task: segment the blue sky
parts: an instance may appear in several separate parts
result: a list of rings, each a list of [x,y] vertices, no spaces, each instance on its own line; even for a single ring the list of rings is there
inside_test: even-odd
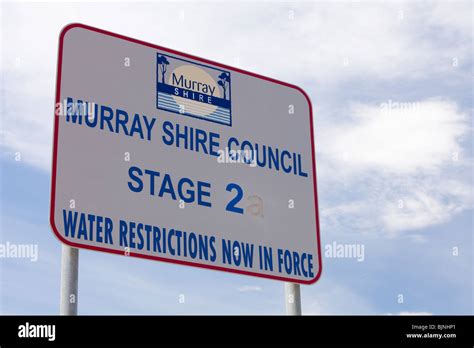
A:
[[[26,259],[0,258],[0,314],[57,314],[59,309],[60,244],[51,231],[48,223],[52,131],[57,41],[61,28],[71,22],[80,22],[297,84],[308,92],[314,105],[322,247],[334,242],[364,245],[364,262],[351,258],[323,258],[323,275],[315,285],[302,286],[303,314],[473,314],[472,159],[472,3],[468,1],[450,2],[360,2],[204,2],[169,2],[153,3],[101,2],[73,3],[1,2],[1,95],[0,152],[1,185],[0,243],[39,244],[39,258],[36,263]],[[280,282],[80,250],[79,314],[284,314],[284,287]],[[453,248],[458,248],[458,256],[453,255]],[[397,303],[400,293],[405,301]]]

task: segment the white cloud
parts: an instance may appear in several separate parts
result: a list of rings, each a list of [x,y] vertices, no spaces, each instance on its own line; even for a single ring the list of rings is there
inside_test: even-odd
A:
[[[413,191],[409,193],[399,201],[398,205],[392,204],[383,207],[381,213],[381,217],[388,231],[393,232],[405,230],[411,230],[420,229],[429,226],[444,223],[450,220],[451,217],[469,207],[472,207],[472,197],[464,197],[468,193],[470,188],[466,185],[458,182],[453,184],[455,186],[464,186],[464,190],[460,195],[457,191],[451,192],[439,192],[435,189],[426,189],[413,187]],[[445,183],[441,182],[438,184],[442,185]]]
[[[460,138],[468,132],[469,128],[467,116],[458,110],[454,102],[447,100],[438,100],[434,99],[411,103],[401,103],[389,101],[377,105],[355,104],[351,106],[350,111],[352,118],[350,122],[335,125],[330,129],[321,133],[321,140],[319,146],[320,152],[324,158],[336,163],[337,166],[345,170],[356,171],[378,170],[393,173],[411,173],[421,170],[432,170],[453,162],[454,156],[462,157],[462,148],[459,142]]]
[[[462,143],[470,133],[469,118],[449,99],[430,99],[412,103],[397,104],[391,100],[378,105],[368,104],[354,104],[349,109],[350,117],[349,121],[335,125],[320,134],[318,146],[320,159],[323,164],[318,172],[330,181],[333,195],[342,198],[333,205],[322,209],[323,226],[338,227],[383,233],[393,237],[402,231],[418,230],[430,226],[445,223],[457,214],[473,207],[473,200],[469,172],[471,164],[469,153],[464,151]],[[339,194],[351,191],[352,196]]]
[[[381,181],[386,183],[365,186],[364,182],[352,181],[353,187],[357,187],[355,197],[344,197],[344,192],[340,189],[333,189],[333,195],[340,198],[321,210],[321,229],[328,231],[340,231],[362,235],[369,234],[377,234],[393,238],[408,233],[418,242],[424,242],[423,229],[448,222],[460,213],[473,208],[473,200],[472,189],[468,182],[447,180],[443,175],[424,175],[411,179],[406,177],[390,182],[390,175],[381,175],[375,181]],[[346,190],[352,190],[350,186]]]
[[[469,38],[469,33],[470,31],[472,36],[472,2],[468,1],[439,1],[432,4],[431,11],[427,17],[431,25],[440,28],[450,28],[452,32],[462,36],[458,39],[464,39],[467,46],[469,44],[469,40],[465,40],[467,38]]]

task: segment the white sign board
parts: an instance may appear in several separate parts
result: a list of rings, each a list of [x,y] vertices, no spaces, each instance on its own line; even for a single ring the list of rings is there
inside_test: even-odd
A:
[[[321,272],[321,262],[311,101],[304,91],[295,86],[200,58],[80,24],[72,24],[63,29],[60,36],[54,133],[51,210],[50,218],[53,231],[62,242],[74,247],[225,271],[305,284],[315,283]]]

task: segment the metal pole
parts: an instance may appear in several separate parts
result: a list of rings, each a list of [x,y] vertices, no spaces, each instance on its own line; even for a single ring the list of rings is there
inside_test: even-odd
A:
[[[60,315],[77,315],[78,287],[78,276],[79,254],[79,250],[62,244],[61,269],[61,278],[60,301]]]
[[[293,283],[285,282],[285,296],[286,314],[291,315],[298,316],[302,314],[301,308],[301,304],[300,285]]]

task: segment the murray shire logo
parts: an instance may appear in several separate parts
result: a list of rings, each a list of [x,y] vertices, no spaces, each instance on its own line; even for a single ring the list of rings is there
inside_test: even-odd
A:
[[[208,121],[214,122],[230,126],[232,125],[231,110],[231,77],[230,72],[168,55],[157,53],[157,68],[156,72],[157,80],[157,108],[163,110]]]

